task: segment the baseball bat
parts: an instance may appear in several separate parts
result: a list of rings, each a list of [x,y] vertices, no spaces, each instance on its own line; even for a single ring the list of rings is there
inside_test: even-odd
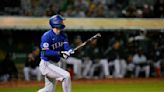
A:
[[[97,34],[93,36],[84,42],[80,45],[73,49],[75,51],[84,46],[91,41],[100,37],[102,36],[100,35],[102,34],[98,33]]]

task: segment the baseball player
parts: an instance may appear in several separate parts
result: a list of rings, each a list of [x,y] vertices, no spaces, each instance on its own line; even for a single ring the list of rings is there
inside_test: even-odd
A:
[[[76,54],[72,55],[73,56],[68,57],[67,62],[68,64],[72,64],[73,65],[74,79],[80,79],[82,77],[81,74],[82,70],[81,72],[82,68],[82,58],[84,53],[81,48],[79,49],[76,51],[75,50]],[[74,41],[71,46],[71,47],[75,47],[80,45],[81,43],[82,45],[82,41],[80,36],[76,36],[74,39]]]
[[[29,53],[27,59],[25,63],[25,66],[23,70],[25,79],[26,81],[30,81],[30,77],[31,75],[35,75],[37,80],[37,81],[41,81],[42,77],[39,69],[40,57],[39,52],[40,54],[40,50],[39,47],[34,47],[31,53]]]
[[[62,32],[61,29],[62,31],[65,27],[64,23],[63,22],[64,18],[60,15],[54,15],[49,19],[49,23],[52,28],[48,31],[44,33],[41,39],[41,45],[40,43],[41,51],[41,61],[39,67],[40,70],[43,76],[44,74],[45,78],[45,87],[39,90],[38,92],[54,92],[56,84],[56,80],[62,81],[62,84],[63,92],[72,92],[71,87],[71,81],[69,72],[59,67],[60,58],[62,57],[66,59],[67,58],[71,55],[69,54],[73,54],[74,52],[70,47],[68,42],[67,35]]]

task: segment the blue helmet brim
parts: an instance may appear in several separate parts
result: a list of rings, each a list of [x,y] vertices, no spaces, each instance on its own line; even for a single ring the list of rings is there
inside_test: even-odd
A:
[[[63,25],[63,20],[65,20],[65,18],[64,18],[60,15],[55,15],[51,17],[49,21],[50,26],[53,28],[64,29],[65,27],[64,23]]]
[[[54,28],[63,29],[65,28],[65,25],[61,24],[55,24],[50,27]]]

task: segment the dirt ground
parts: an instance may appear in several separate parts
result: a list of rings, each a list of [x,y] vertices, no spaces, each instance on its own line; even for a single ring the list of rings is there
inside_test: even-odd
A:
[[[72,80],[72,83],[75,84],[89,83],[90,84],[101,84],[99,83],[105,84],[103,83],[111,84],[109,83],[116,84],[125,84],[129,83],[127,84],[140,83],[153,83],[164,82],[164,78],[125,78],[123,79],[93,79],[87,80],[89,79]],[[0,82],[0,88],[9,87],[24,87],[39,86],[44,86],[44,81],[39,82],[35,81],[30,81],[28,82],[20,80],[16,80],[18,81],[3,82]]]

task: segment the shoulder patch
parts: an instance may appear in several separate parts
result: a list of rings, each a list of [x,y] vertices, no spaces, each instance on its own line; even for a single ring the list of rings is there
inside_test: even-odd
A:
[[[46,48],[50,47],[49,46],[49,43],[45,42],[44,44],[43,42],[43,47]]]

